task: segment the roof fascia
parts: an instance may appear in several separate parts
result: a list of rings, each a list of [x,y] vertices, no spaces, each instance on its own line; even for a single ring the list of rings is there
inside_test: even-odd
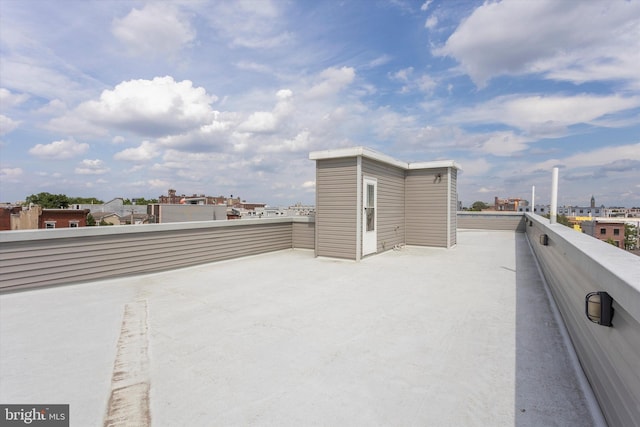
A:
[[[340,158],[355,157],[359,156],[374,160],[406,170],[426,169],[447,167],[462,170],[461,166],[453,160],[447,160],[427,162],[419,162],[409,163],[398,160],[392,157],[363,146],[345,148],[310,152],[309,157],[310,160],[319,160]]]
[[[440,161],[420,162],[414,162],[408,164],[408,169],[412,170],[421,169],[444,168],[452,168],[462,170],[461,165],[456,162],[452,160],[438,160]]]
[[[352,147],[346,148],[311,152],[308,159],[315,160],[332,159],[336,158],[355,157],[359,156],[367,158],[391,165],[403,169],[408,169],[408,163],[400,161],[389,156],[366,147],[360,146],[358,147]]]

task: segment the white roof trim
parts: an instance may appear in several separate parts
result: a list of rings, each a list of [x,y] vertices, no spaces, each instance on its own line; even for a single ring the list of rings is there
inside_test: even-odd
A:
[[[408,164],[408,169],[414,170],[415,169],[440,168],[446,168],[444,167],[459,169],[457,170],[462,170],[461,165],[456,162],[452,160],[438,160],[440,161],[420,162],[414,162]]]
[[[318,151],[310,152],[309,159],[314,160],[318,160],[340,158],[361,156],[388,164],[407,170],[423,169],[449,167],[461,169],[461,166],[452,160],[447,160],[427,162],[419,162],[409,163],[401,161],[366,147],[361,146],[357,147],[353,147],[338,149]]]

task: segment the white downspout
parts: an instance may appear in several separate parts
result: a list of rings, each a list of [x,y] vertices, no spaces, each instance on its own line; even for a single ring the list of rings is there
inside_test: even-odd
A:
[[[550,223],[554,225],[557,221],[557,207],[558,185],[558,168],[554,166],[552,174],[552,185],[551,202]]]
[[[356,181],[357,190],[356,205],[357,203],[356,214],[356,261],[360,261],[362,254],[362,230],[363,226],[362,221],[362,217],[363,203],[362,205],[363,195],[362,160],[362,156],[357,156],[357,173]]]

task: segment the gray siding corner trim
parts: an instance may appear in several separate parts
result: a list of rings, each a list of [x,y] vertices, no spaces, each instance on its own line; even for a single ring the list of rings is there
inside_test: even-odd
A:
[[[548,219],[536,215],[526,214],[527,223],[526,232],[534,253],[560,312],[582,367],[608,423],[613,426],[627,426],[640,425],[640,326],[640,263],[635,255],[559,224],[550,224]],[[611,328],[598,325],[589,321],[584,312],[585,296],[592,291],[605,291],[613,297],[615,312]],[[548,245],[542,245],[539,238],[545,233],[548,237]]]

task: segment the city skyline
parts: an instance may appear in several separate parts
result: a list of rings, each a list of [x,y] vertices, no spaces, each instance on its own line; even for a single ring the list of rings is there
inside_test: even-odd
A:
[[[531,198],[531,186],[536,185],[536,203],[549,203],[552,167],[560,167],[558,205],[587,206],[592,195],[604,206],[640,206],[640,6],[640,2],[502,1],[444,1],[304,2],[266,1],[208,2],[22,1],[0,0],[0,201],[9,202],[42,192],[107,200],[117,197],[156,198],[170,188],[189,194],[239,194],[248,201],[277,205],[314,204],[315,169],[307,154],[312,151],[363,145],[407,162],[452,159],[463,166],[458,181],[459,198],[466,207],[477,201],[491,202],[495,196]]]

